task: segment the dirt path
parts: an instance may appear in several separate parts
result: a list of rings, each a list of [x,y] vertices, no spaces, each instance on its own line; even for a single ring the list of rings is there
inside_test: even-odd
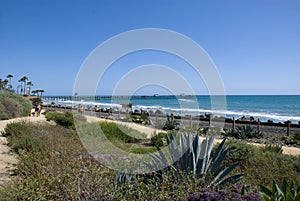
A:
[[[7,124],[14,122],[23,122],[21,121],[28,122],[36,123],[39,122],[45,122],[46,120],[44,116],[39,116],[41,117],[25,117],[7,120],[0,121],[0,184],[11,181],[10,180],[10,175],[11,173],[18,161],[17,159],[17,155],[12,152],[10,148],[7,144],[7,139],[1,135],[2,131],[3,131]]]
[[[165,131],[156,129],[141,125],[135,123],[127,122],[123,122],[119,121],[111,120],[100,118],[99,118],[92,116],[86,116],[88,122],[114,122],[118,124],[126,126],[133,129],[138,130],[138,131],[147,135],[147,138],[151,138],[154,134],[154,133],[158,134],[156,133],[163,132],[167,132]]]

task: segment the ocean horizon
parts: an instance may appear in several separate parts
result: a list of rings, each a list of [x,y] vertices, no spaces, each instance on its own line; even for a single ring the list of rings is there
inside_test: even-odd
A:
[[[217,116],[223,116],[229,118],[253,117],[262,121],[266,121],[270,120],[277,122],[291,121],[294,123],[299,123],[300,119],[300,95],[228,95],[224,96],[220,95],[216,95],[212,96],[208,95],[151,95],[118,96],[104,95],[97,96],[44,96],[43,101],[47,104],[54,102],[59,105],[67,105],[67,106],[79,104],[97,106],[105,108],[120,108],[122,103],[131,103],[133,110],[137,109],[150,110],[161,110],[167,113],[173,113],[181,115],[190,115],[213,114]]]

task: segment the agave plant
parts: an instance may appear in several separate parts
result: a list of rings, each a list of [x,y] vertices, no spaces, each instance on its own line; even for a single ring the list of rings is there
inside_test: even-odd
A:
[[[167,157],[158,147],[158,155],[153,154],[153,158],[154,164],[161,166],[168,163],[168,161],[171,161],[171,167],[177,170],[177,173],[183,172],[188,175],[192,173],[193,176],[197,179],[202,178],[207,187],[216,186],[220,186],[228,182],[234,183],[241,179],[243,174],[239,174],[228,177],[228,174],[240,163],[237,162],[226,168],[222,167],[222,163],[226,156],[228,152],[228,148],[226,147],[224,148],[225,139],[221,142],[215,151],[212,156],[212,151],[214,139],[214,135],[207,138],[201,143],[199,134],[195,135],[191,133],[181,133],[179,141],[179,145],[173,135],[167,136],[169,157]]]
[[[300,201],[300,187],[296,188],[296,187],[293,181],[290,184],[284,179],[280,187],[275,181],[273,181],[273,184],[271,188],[266,187],[261,185],[260,187],[262,196],[265,201]]]
[[[163,130],[172,130],[176,129],[174,130],[179,130],[180,124],[180,123],[176,121],[173,115],[167,115],[167,119],[165,123],[164,124]]]
[[[239,139],[256,138],[262,138],[263,136],[262,132],[261,131],[257,131],[254,127],[252,127],[249,125],[243,125],[245,126],[240,126],[236,128],[237,129],[231,131],[228,135]]]

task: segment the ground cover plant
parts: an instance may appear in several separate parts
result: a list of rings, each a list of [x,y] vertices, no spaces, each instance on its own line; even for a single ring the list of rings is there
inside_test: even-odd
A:
[[[15,172],[12,183],[0,187],[0,200],[186,200],[208,194],[219,196],[225,194],[228,199],[237,197],[241,200],[254,200],[260,194],[255,190],[244,193],[232,189],[232,185],[224,185],[218,189],[213,186],[207,191],[202,179],[198,179],[192,174],[187,174],[184,169],[168,167],[158,172],[134,175],[123,173],[121,174],[101,164],[93,158],[93,154],[87,151],[82,144],[82,140],[74,129],[67,128],[62,126],[30,124],[21,122],[8,125],[5,130],[10,145],[19,156],[20,161]],[[222,164],[223,167],[228,167],[236,162],[240,162],[229,176],[241,173],[245,174],[240,183],[256,187],[263,185],[268,187],[272,185],[274,180],[279,183],[285,178],[289,181],[300,182],[300,158],[281,154],[270,149],[266,150],[249,145],[239,141],[227,141],[223,146],[228,146],[228,152]],[[141,143],[140,134],[132,132],[133,139],[122,136],[122,128],[114,124],[103,124],[102,127],[107,137],[112,141],[117,141],[121,148],[129,152],[137,149],[136,153],[148,153],[146,149],[155,150],[156,146],[141,147],[135,146]],[[96,129],[90,124],[81,124],[89,129]],[[175,135],[175,139],[180,143],[180,135]],[[216,153],[217,147],[212,148],[212,153]],[[157,180],[161,174],[163,179]],[[245,199],[249,196],[254,199]],[[181,175],[179,180],[176,175]]]
[[[8,91],[0,91],[0,120],[4,120],[13,118],[26,116],[30,115],[31,110],[32,108],[32,102],[27,99],[21,96]]]
[[[249,125],[242,125],[244,126],[240,126],[236,127],[236,129],[231,130],[226,133],[226,136],[233,137],[239,139],[245,139],[258,138],[262,138],[263,136],[262,132],[257,130],[256,128]]]
[[[283,140],[285,144],[290,145],[299,145],[300,147],[300,131],[298,131],[292,136],[286,136],[282,137],[282,141]]]

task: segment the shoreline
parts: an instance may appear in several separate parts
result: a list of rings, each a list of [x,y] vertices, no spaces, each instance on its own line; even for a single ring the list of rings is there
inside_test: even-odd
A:
[[[246,117],[238,119],[215,116],[208,114],[203,115],[187,115],[183,116],[175,115],[174,117],[175,121],[184,122],[184,125],[197,125],[204,126],[224,124],[224,127],[229,128],[235,127],[248,124],[255,127],[262,128],[271,127],[267,130],[271,130],[271,128],[280,128],[281,131],[275,133],[282,133],[283,135],[288,133],[292,136],[295,131],[300,130],[300,124],[295,124],[289,121],[282,123],[281,122],[277,123],[270,121],[261,121],[258,119],[246,118]],[[83,113],[89,115],[101,118],[105,118],[126,119],[129,114],[129,110],[123,111],[111,108],[107,109],[89,107],[79,111],[79,108],[75,107],[67,106],[60,106],[44,105],[43,108],[50,110],[65,112],[69,111],[70,112],[74,112],[78,111]],[[146,111],[141,112],[147,112],[151,121],[155,122],[164,120],[165,121],[167,117],[167,114],[163,114],[153,113]],[[133,111],[132,115],[141,115],[141,113],[134,113]]]
[[[123,104],[130,104],[132,110],[139,109],[155,112],[156,110],[160,110],[166,113],[171,113],[180,114],[181,116],[188,115],[196,116],[200,114],[213,114],[222,117],[234,118],[253,117],[256,119],[260,118],[260,120],[266,122],[270,120],[274,122],[281,122],[290,121],[294,124],[300,124],[300,114],[297,105],[300,100],[300,95],[292,95],[297,98],[291,98],[287,95],[226,95],[227,103],[227,108],[221,109],[211,109],[211,96],[207,95],[198,95],[194,96],[188,95],[139,95],[129,96],[125,95],[123,96],[99,95],[91,96],[87,95],[67,96],[61,95],[63,96],[45,96],[43,99],[46,104],[54,104],[63,107],[76,107],[79,105],[86,107],[95,107],[95,106],[107,109],[112,109],[123,110]],[[291,110],[290,99],[292,99],[294,105]]]

